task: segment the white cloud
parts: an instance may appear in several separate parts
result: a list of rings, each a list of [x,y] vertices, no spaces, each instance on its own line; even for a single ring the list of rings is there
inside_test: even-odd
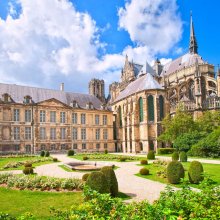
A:
[[[129,33],[131,40],[142,46],[147,46],[149,51],[153,54],[160,53],[167,53],[180,39],[182,35],[182,22],[177,12],[177,7],[176,0],[132,0],[126,3],[125,8],[120,8],[118,12],[119,18],[119,27],[126,30]]]

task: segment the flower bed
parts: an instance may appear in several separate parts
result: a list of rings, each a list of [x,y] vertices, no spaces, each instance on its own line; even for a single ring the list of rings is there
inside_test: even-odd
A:
[[[22,190],[27,189],[32,190],[36,190],[45,191],[43,190],[50,191],[55,191],[53,190],[60,191],[64,190],[69,191],[82,190],[84,185],[83,181],[79,179],[72,178],[64,179],[49,177],[32,176],[18,175],[14,175],[6,173],[7,174],[0,174],[0,185],[2,186],[6,186],[10,188],[14,188]]]

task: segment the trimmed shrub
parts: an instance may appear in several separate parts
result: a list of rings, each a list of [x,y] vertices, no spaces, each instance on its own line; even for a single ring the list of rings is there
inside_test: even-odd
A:
[[[172,157],[172,161],[178,161],[179,159],[179,153],[175,151],[174,153],[173,151]]]
[[[108,154],[108,150],[106,148],[104,152],[106,154]]]
[[[203,167],[201,163],[197,161],[192,161],[190,164],[188,172],[189,180],[192,183],[197,184],[204,179],[203,174]]]
[[[110,192],[111,196],[116,197],[118,194],[118,182],[114,171],[111,166],[106,166],[102,168],[101,171],[105,176],[108,182],[108,184],[110,188]]]
[[[100,193],[108,193],[110,192],[110,188],[107,180],[105,176],[102,172],[98,171],[94,171],[96,172],[92,172],[89,176],[86,182],[86,185],[92,189],[93,190],[95,190]]]
[[[30,162],[26,162],[24,165],[24,167],[32,167],[32,163]]]
[[[147,165],[148,163],[148,161],[146,160],[142,160],[139,162],[143,165]]]
[[[149,169],[145,168],[141,168],[139,172],[141,175],[149,175]]]
[[[179,157],[180,155],[180,161],[183,162],[187,162],[187,158],[188,160],[186,152],[182,151],[182,153],[181,151]]]
[[[84,181],[87,181],[88,177],[89,177],[90,173],[85,173],[82,177],[83,182]]]
[[[150,150],[147,155],[147,159],[152,160],[156,159],[155,158],[155,154],[154,151]]]
[[[58,162],[58,159],[57,158],[53,158],[53,162]]]
[[[124,162],[128,159],[125,157],[121,157],[120,160],[120,162]]]
[[[159,148],[157,152],[159,155],[167,154],[171,154],[177,149],[173,148]]]
[[[45,156],[45,151],[41,151],[40,156],[43,157]]]
[[[49,157],[50,156],[50,152],[48,151],[45,152],[45,157]]]
[[[181,178],[184,178],[184,174],[185,175],[183,166],[180,162],[176,161],[173,161],[169,163],[167,167],[167,174],[168,182],[174,184],[175,184],[179,183]]]
[[[75,152],[74,150],[68,150],[68,151],[67,155],[70,156],[74,156]]]
[[[26,167],[23,169],[23,173],[26,175],[33,174],[33,168],[31,167]]]
[[[83,155],[83,160],[88,160],[89,158],[90,157],[84,156]]]

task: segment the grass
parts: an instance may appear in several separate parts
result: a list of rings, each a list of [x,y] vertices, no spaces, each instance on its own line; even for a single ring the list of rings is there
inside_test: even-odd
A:
[[[50,215],[50,207],[56,207],[56,209],[63,209],[61,210],[69,209],[73,205],[79,205],[82,201],[82,192],[70,192],[66,193],[62,192],[39,192],[25,191],[27,190],[21,191],[13,190],[6,188],[0,188],[0,196],[1,200],[0,207],[0,211],[10,214],[14,216],[18,216],[26,212],[30,212],[39,219],[49,219]]]
[[[37,156],[35,157],[18,157],[6,158],[0,157],[0,171],[3,170],[1,171],[14,170],[21,170],[25,167],[21,166],[20,166],[16,168],[12,168],[4,169],[3,167],[7,164],[11,162],[26,161],[30,161],[34,160],[38,158],[41,158]],[[34,167],[40,166],[41,165],[53,163],[53,161],[46,161],[44,162],[34,163],[33,166]]]
[[[165,169],[165,167],[161,165],[157,164],[150,164],[146,165],[138,165],[140,166],[148,168],[150,171],[150,175],[144,176],[139,174],[139,173],[135,175],[137,176],[155,181],[157,181],[163,183],[168,184],[168,182],[166,178],[164,178],[157,176],[157,172]],[[204,175],[210,177],[215,183],[213,184],[218,185],[220,185],[220,174],[219,169],[220,171],[220,165],[216,164],[213,164],[203,163]],[[190,163],[191,162],[185,162],[181,163],[183,164],[185,171],[185,176],[184,180],[188,181],[188,171],[187,173]],[[189,183],[189,186],[196,188],[200,188],[200,185],[192,184]],[[182,183],[178,184],[176,184],[173,186],[180,187],[184,184]]]

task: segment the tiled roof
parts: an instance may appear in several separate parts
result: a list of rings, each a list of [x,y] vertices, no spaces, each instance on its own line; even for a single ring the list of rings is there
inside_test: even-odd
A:
[[[179,71],[183,69],[193,65],[198,61],[198,64],[203,64],[205,63],[202,58],[202,57],[197,54],[192,54],[188,53],[170,62],[165,65],[164,66],[162,71],[161,76],[166,76],[177,71]]]
[[[116,102],[135,93],[146,90],[161,89],[163,89],[161,85],[154,79],[152,75],[148,73],[138,78],[134,81],[129,84],[124,90],[119,93],[119,95],[114,102]]]
[[[23,103],[25,95],[26,96],[30,96],[32,99],[34,103],[36,103],[51,99],[53,98],[69,106],[72,101],[76,101],[78,104],[80,108],[86,108],[86,103],[87,105],[90,101],[92,103],[95,109],[101,109],[101,104],[102,104],[100,100],[94,96],[86,94],[74,93],[56,90],[40,88],[24,86],[12,84],[4,84],[0,83],[0,98],[2,98],[2,95],[6,93],[10,95],[14,102],[19,103]]]

